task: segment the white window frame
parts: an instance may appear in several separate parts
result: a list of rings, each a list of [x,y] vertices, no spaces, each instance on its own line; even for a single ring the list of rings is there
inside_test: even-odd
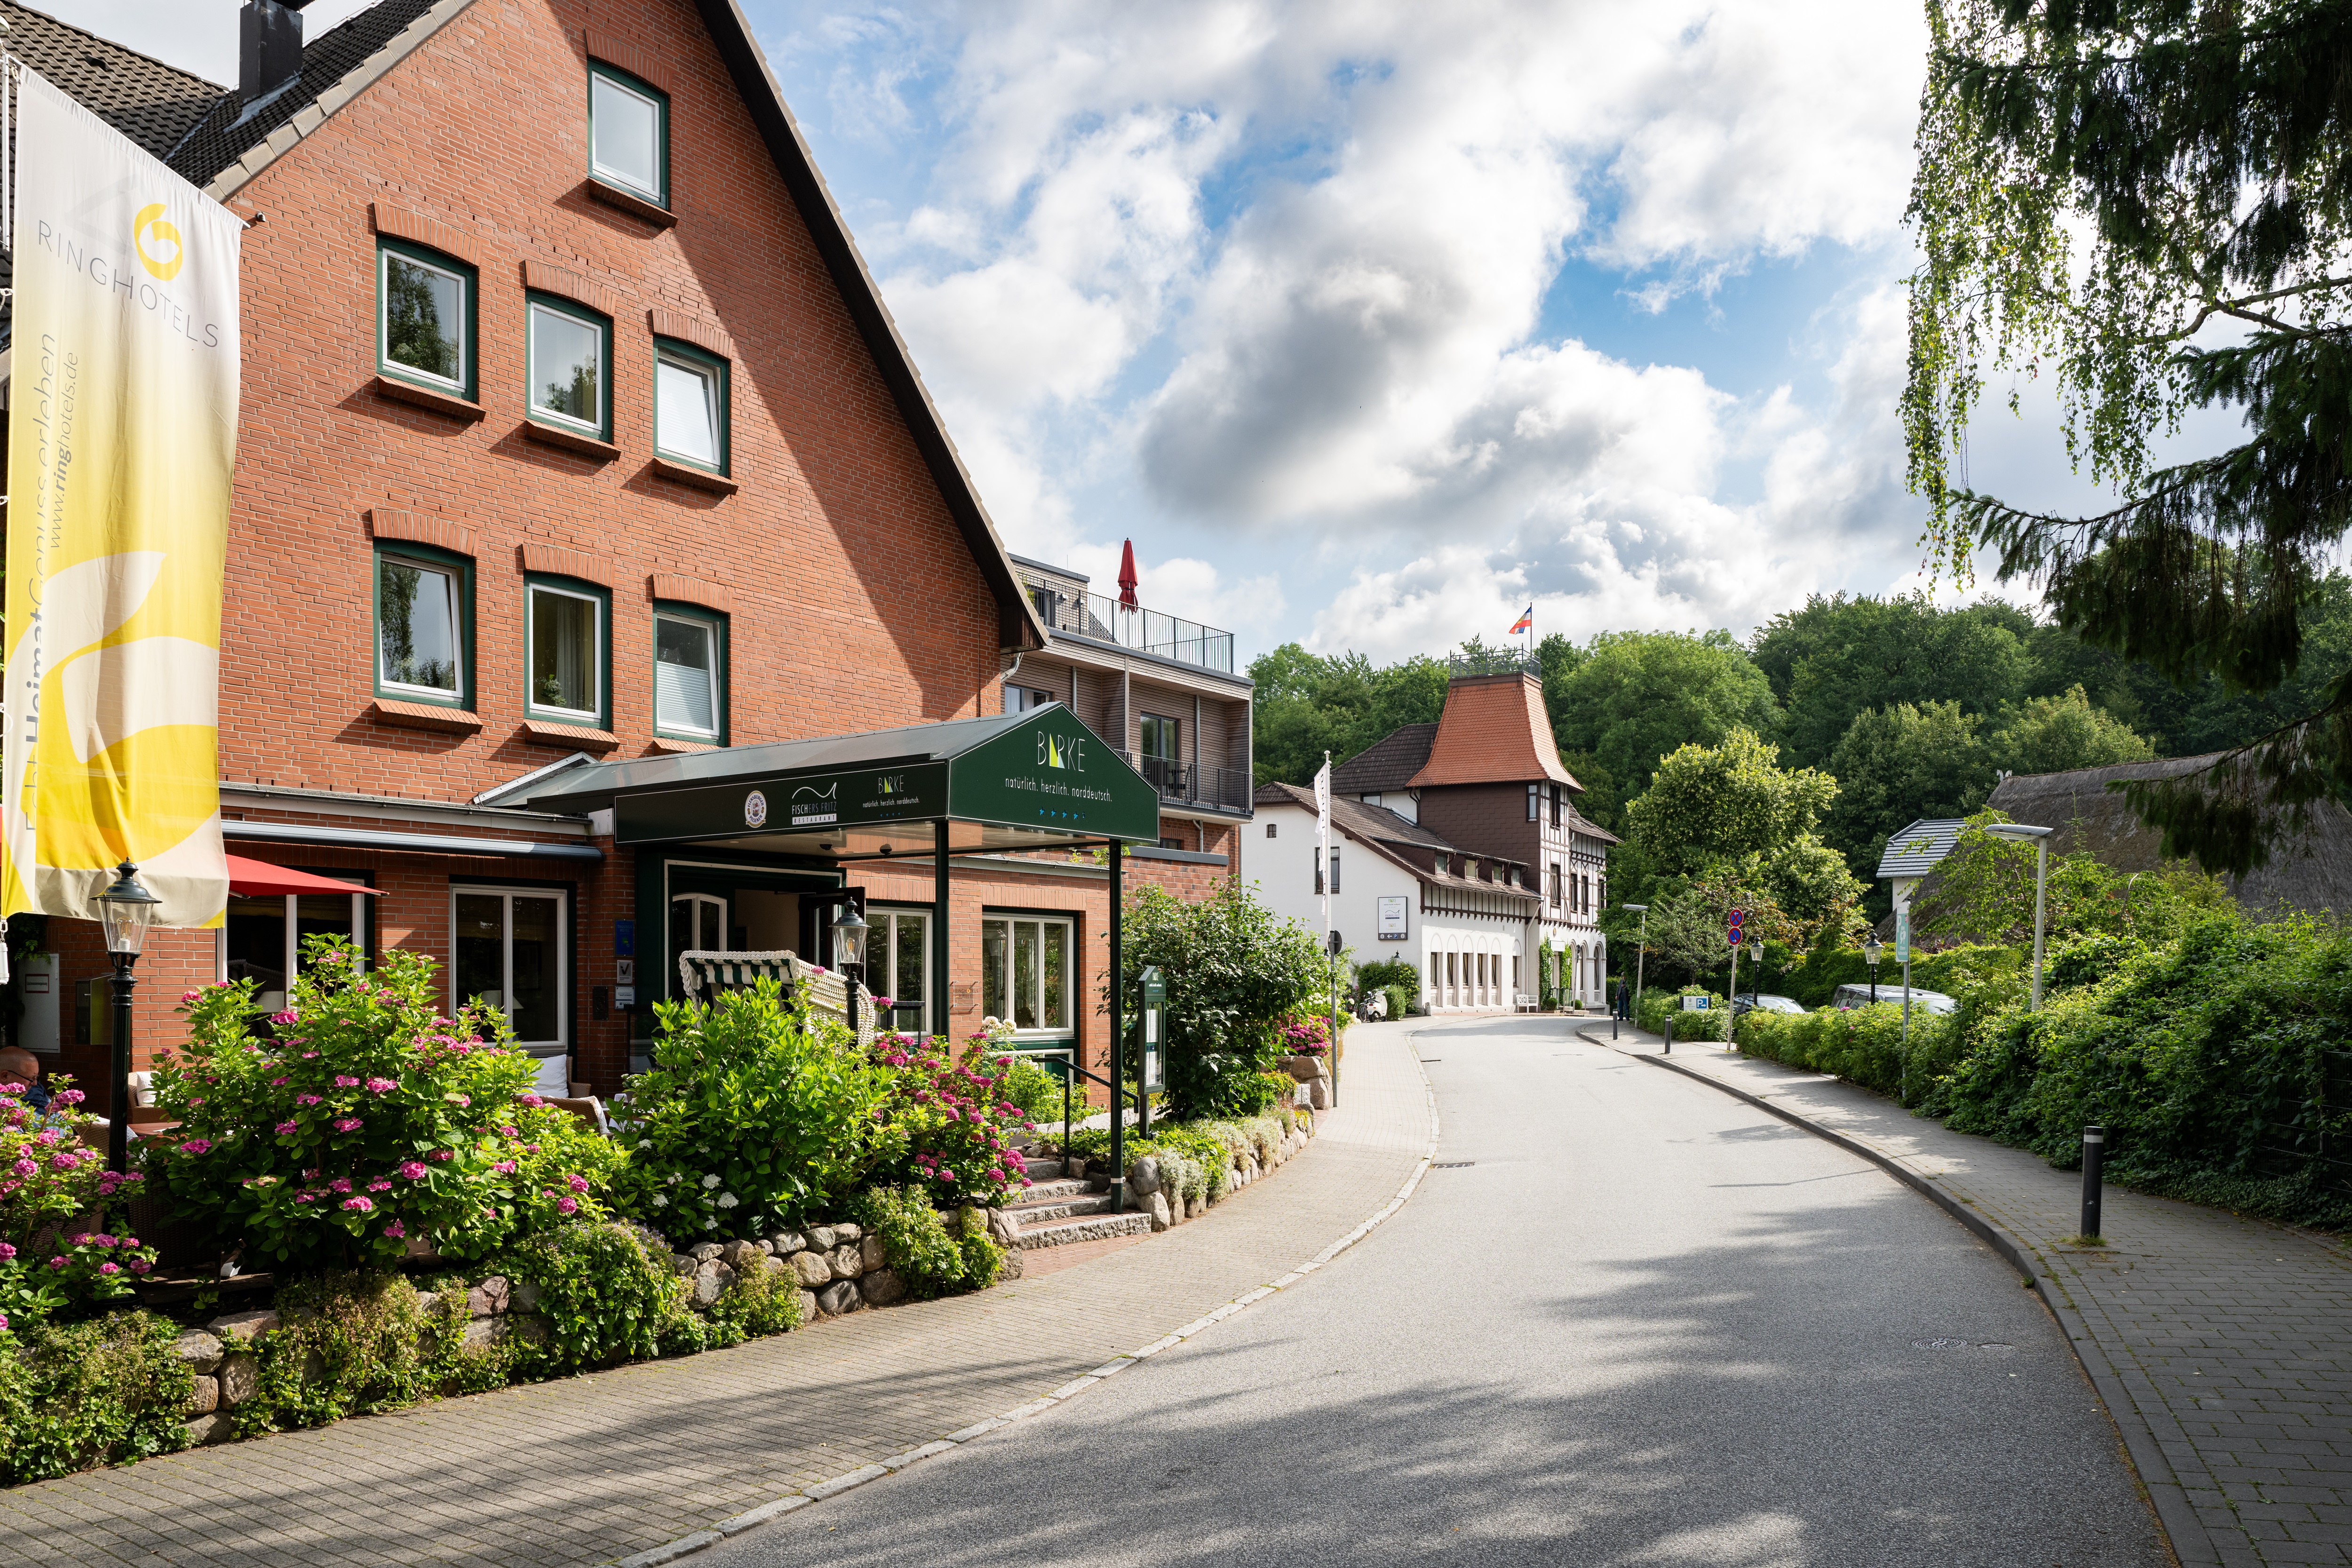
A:
[[[457,967],[455,947],[457,917],[457,903],[460,897],[497,897],[502,900],[501,1004],[510,1024],[515,1013],[513,963],[513,903],[518,898],[553,901],[556,914],[556,1037],[551,1040],[515,1040],[514,1047],[541,1058],[568,1057],[571,1000],[569,892],[558,889],[451,883],[447,906],[451,943],[447,971],[449,1004],[452,1014],[468,999],[457,994]]]
[[[700,892],[682,892],[671,894],[669,904],[672,910],[680,903],[688,903],[698,907],[708,904],[717,907],[720,911],[719,923],[719,945],[716,950],[689,948],[679,951],[710,951],[728,952],[734,951],[729,944],[731,940],[731,910],[726,899],[719,895]],[[698,912],[694,922],[698,930],[700,922]],[[678,956],[676,952],[669,954],[673,961]]]
[[[985,963],[987,924],[1001,922],[1006,926],[1002,991],[1009,1005],[1013,1002],[1012,978],[1014,941],[1013,926],[1022,922],[1040,925],[1037,1011],[1042,1016],[1045,973],[1042,955],[1045,945],[1042,927],[1051,925],[1062,927],[1065,935],[1063,988],[1068,1016],[1065,1022],[1013,1030],[1016,1039],[1067,1038],[1075,1034],[1077,1005],[1076,978],[1078,972],[1075,920],[1069,916],[1013,911],[983,912],[982,952]],[[987,991],[982,974],[982,995]],[[1017,1016],[1017,1009],[1007,1008]]]
[[[602,727],[606,698],[604,660],[605,633],[603,596],[541,582],[526,583],[525,673],[527,711],[532,715]],[[592,706],[589,710],[572,710],[542,703],[535,697],[535,675],[531,667],[536,648],[535,626],[538,599],[544,595],[559,595],[587,603],[593,610],[590,647],[593,659]]]
[[[717,364],[657,342],[656,348],[655,405],[656,453],[668,459],[714,473],[725,474],[729,464],[728,395],[724,373]],[[659,435],[663,413],[660,370],[670,366],[688,372],[702,381],[707,390],[714,455],[708,458],[690,454],[661,445]]]
[[[526,338],[526,410],[528,418],[574,429],[600,441],[604,438],[611,397],[613,333],[604,322],[575,310],[565,310],[539,299],[530,299],[527,304]],[[588,420],[539,405],[535,399],[541,382],[536,347],[537,325],[543,315],[575,327],[585,327],[594,332],[598,342],[597,404],[594,418]]]
[[[695,629],[703,636],[709,658],[705,671],[709,684],[712,726],[707,730],[667,720],[659,711],[658,669],[656,673],[655,725],[657,731],[707,739],[715,742],[722,732],[724,718],[719,680],[719,637],[718,625],[706,618],[656,611],[656,661],[657,665],[661,623],[667,622]]]
[[[933,910],[926,906],[869,905],[865,914],[871,927],[866,941],[866,989],[898,1002],[895,948],[892,944],[897,923],[912,922],[921,930],[922,977],[923,997],[915,1005],[918,1016],[912,1026],[895,1021],[889,1026],[904,1032],[927,1037],[930,1031],[926,1020],[930,1013],[933,995],[931,921]],[[886,972],[877,974],[877,952],[891,954]],[[891,1010],[894,1020],[906,1009],[895,1005]]]
[[[415,694],[437,703],[465,705],[468,700],[466,679],[464,574],[457,568],[391,550],[377,552],[373,589],[376,601],[371,616],[376,647],[374,656],[378,686],[386,691]],[[427,687],[394,680],[387,675],[387,655],[383,621],[383,570],[389,564],[444,576],[448,582],[455,686],[451,689]]]
[[[476,280],[457,269],[424,260],[413,255],[380,244],[377,284],[379,372],[397,377],[407,378],[448,390],[461,398],[468,396],[468,384],[464,375],[472,348],[468,326],[474,305],[470,294]],[[389,259],[396,256],[405,264],[453,279],[460,288],[458,320],[456,326],[459,375],[456,378],[446,377],[389,358]]]
[[[652,110],[656,142],[652,161],[657,169],[662,163],[665,147],[668,103],[620,79],[616,75],[602,71],[591,72],[590,148],[592,173],[600,180],[643,196],[657,205],[667,202],[666,192],[644,185],[632,177],[596,160],[593,97],[598,82],[646,104]]]

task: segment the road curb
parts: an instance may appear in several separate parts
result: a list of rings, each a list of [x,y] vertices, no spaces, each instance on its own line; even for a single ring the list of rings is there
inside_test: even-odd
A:
[[[2016,1268],[2057,1323],[2116,1427],[2175,1561],[2184,1568],[2221,1568],[2223,1562],[2166,1456],[2156,1430],[2102,1346],[2064,1295],[2063,1283],[2046,1275],[2033,1248],[1966,1203],[1901,1163],[1861,1142],[1759,1096],[1661,1055],[1629,1050],[1580,1029],[1577,1035],[1585,1041],[1707,1085],[1874,1164],[1950,1215]]]
[[[709,1548],[751,1527],[858,1487],[1046,1411],[1086,1392],[1115,1373],[1189,1340],[1259,1302],[1297,1284],[1361,1240],[1404,1205],[1430,1168],[1439,1142],[1440,1125],[1434,1094],[1409,1031],[1403,1038],[1423,1085],[1429,1131],[1417,1164],[1393,1197],[1347,1235],[1286,1273],[1213,1310],[1166,1335],[999,1416],[983,1419],[922,1447],[818,1482],[663,1544],[609,1563],[612,1568],[657,1568]]]

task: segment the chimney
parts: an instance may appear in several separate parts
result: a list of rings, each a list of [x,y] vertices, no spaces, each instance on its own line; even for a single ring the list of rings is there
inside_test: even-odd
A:
[[[299,76],[302,65],[302,24],[299,10],[309,0],[246,0],[241,14],[239,94],[247,106],[268,97]]]

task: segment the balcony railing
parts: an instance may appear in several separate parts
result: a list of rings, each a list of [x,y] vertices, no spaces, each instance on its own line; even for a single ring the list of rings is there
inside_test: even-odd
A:
[[[1538,656],[1517,648],[1504,647],[1455,652],[1447,657],[1448,675],[1454,677],[1525,673],[1541,676],[1543,672]]]
[[[1234,634],[1147,609],[1125,609],[1112,596],[1075,590],[1070,586],[1024,572],[1024,586],[1042,620],[1055,632],[1088,638],[1227,674],[1234,671]]]
[[[1129,760],[1158,792],[1163,803],[1199,805],[1240,812],[1251,810],[1253,792],[1250,770],[1183,763],[1174,759],[1129,753]]]

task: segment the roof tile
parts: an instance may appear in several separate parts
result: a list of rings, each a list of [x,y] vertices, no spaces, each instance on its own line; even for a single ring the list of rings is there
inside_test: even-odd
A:
[[[1409,781],[1412,788],[1453,784],[1529,782],[1549,779],[1580,792],[1582,788],[1559,761],[1538,678],[1522,672],[1506,675],[1462,677],[1452,679],[1428,761]]]

